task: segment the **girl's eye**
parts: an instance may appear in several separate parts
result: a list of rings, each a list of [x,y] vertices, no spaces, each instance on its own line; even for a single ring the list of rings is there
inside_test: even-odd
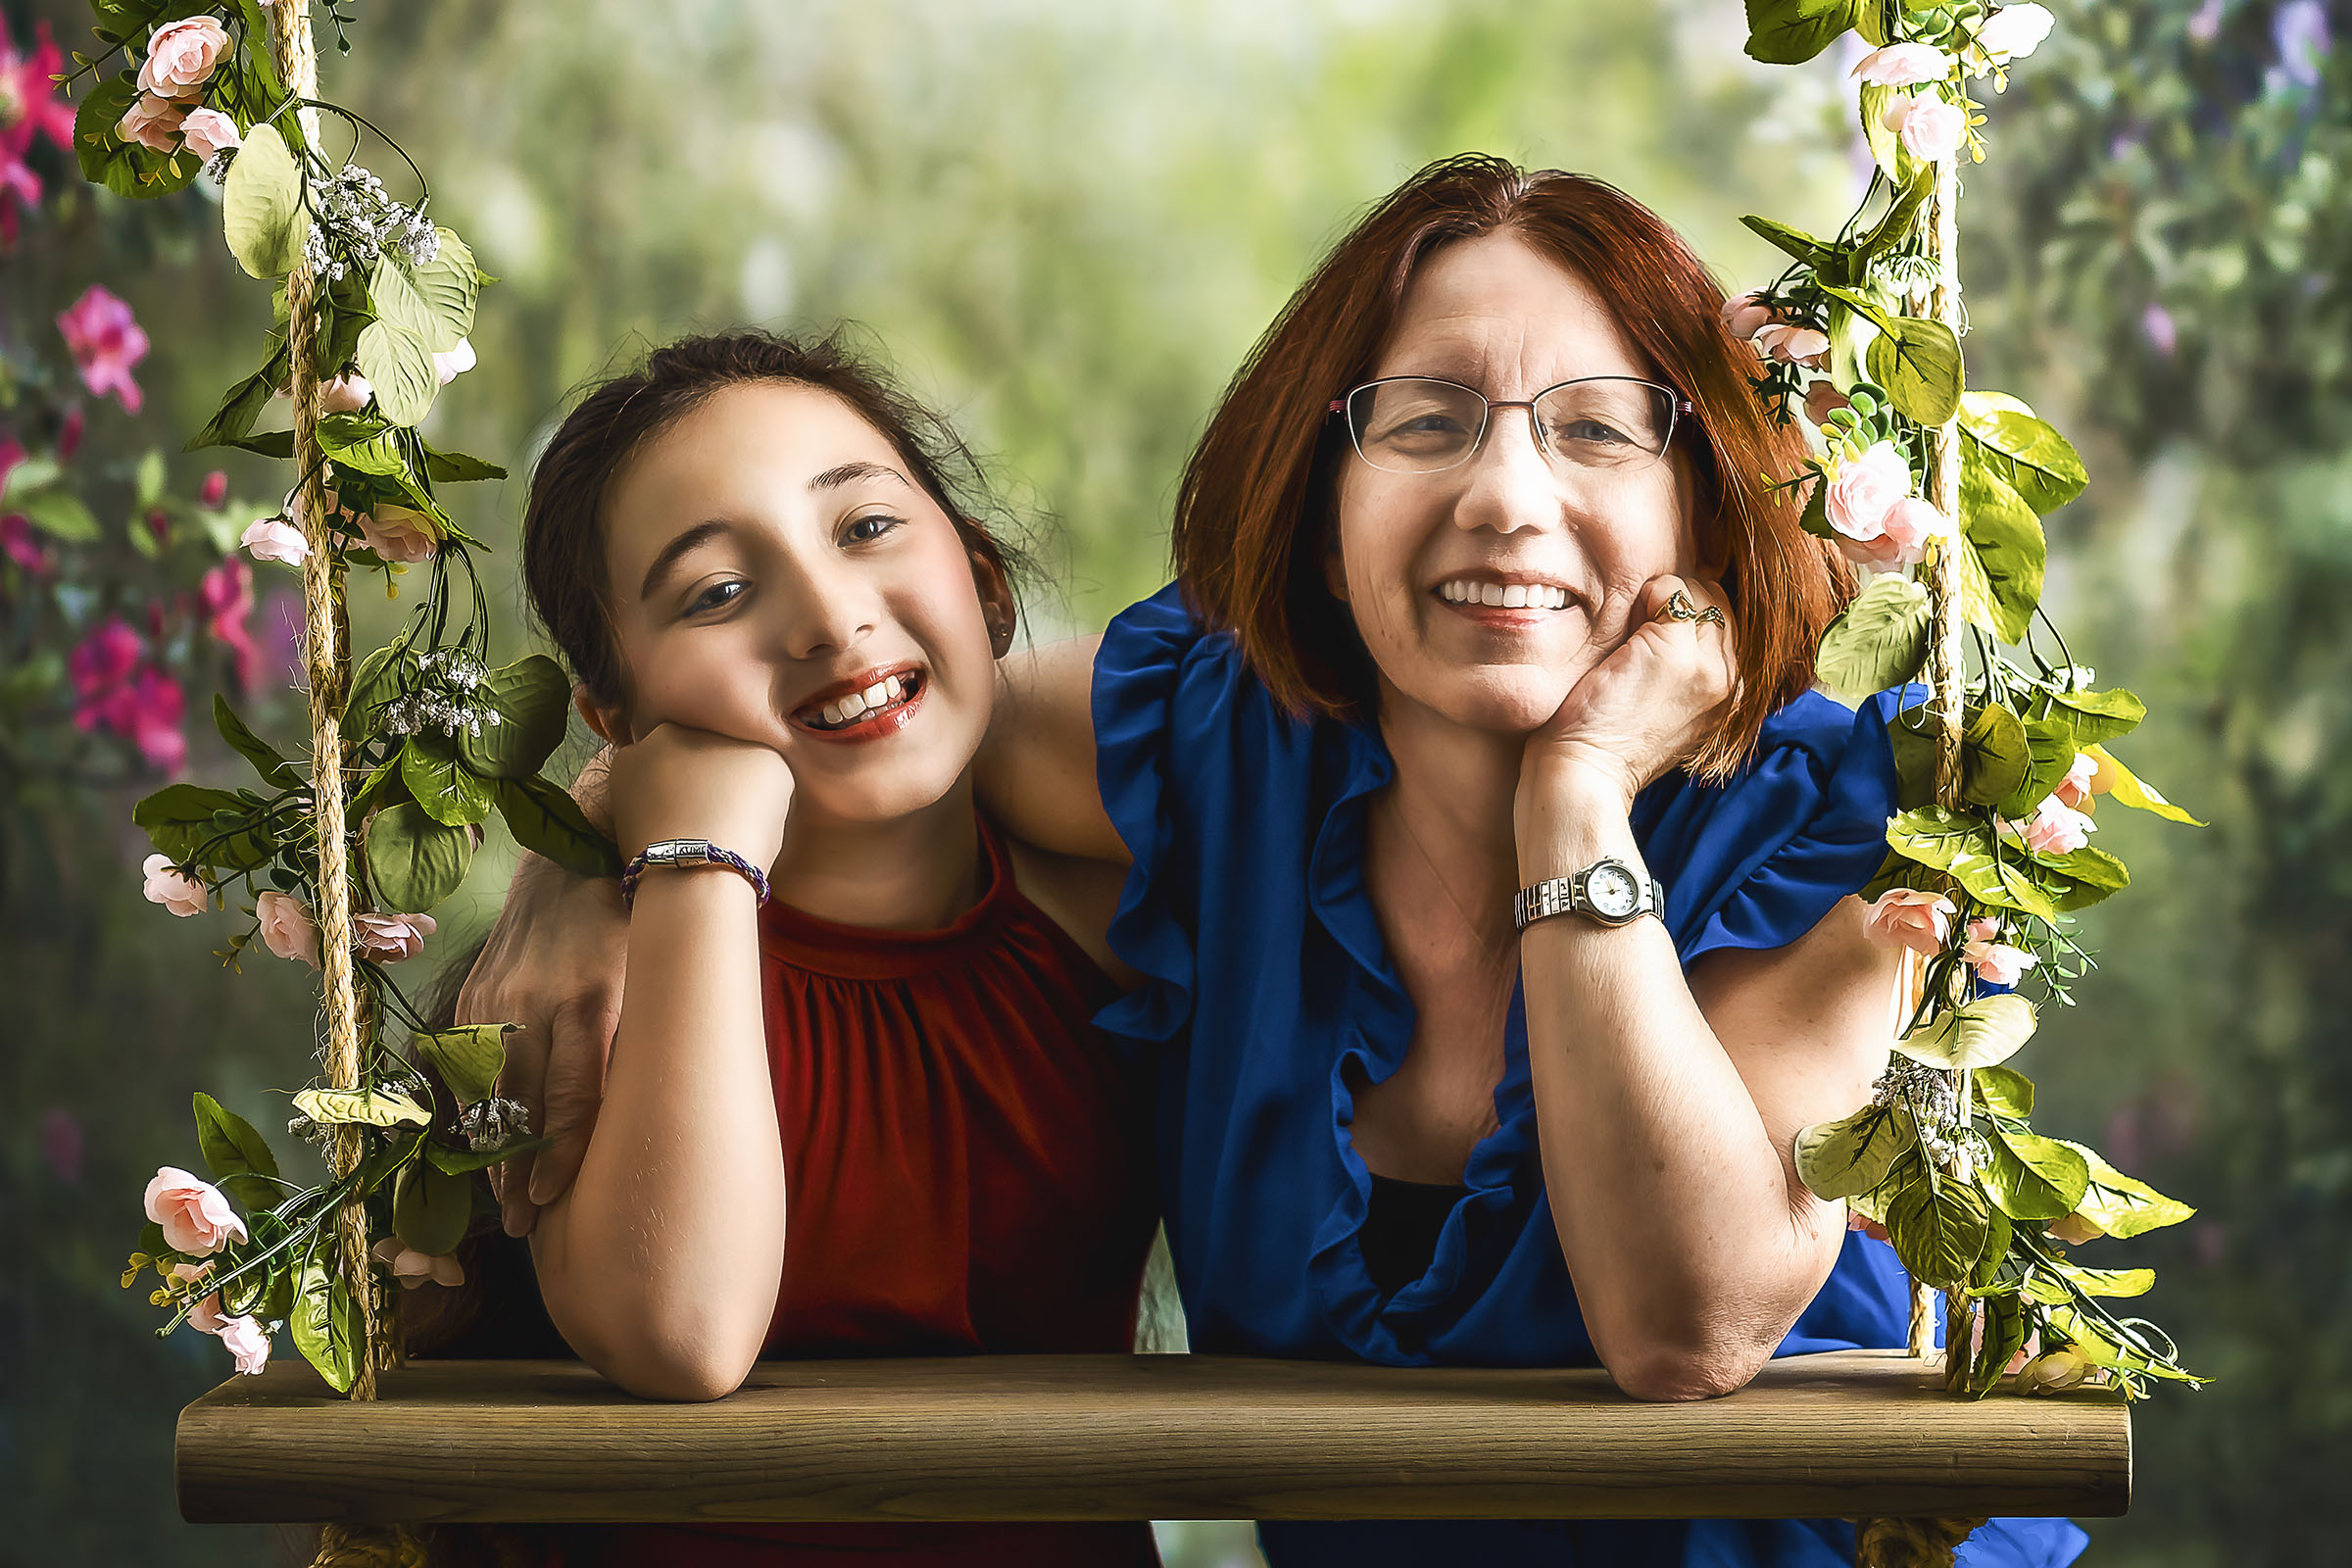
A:
[[[861,515],[851,520],[844,532],[846,539],[853,543],[871,542],[899,525],[903,519],[887,514],[874,514]]]
[[[688,605],[687,613],[691,615],[715,611],[732,603],[748,585],[742,581],[730,579],[713,583]]]

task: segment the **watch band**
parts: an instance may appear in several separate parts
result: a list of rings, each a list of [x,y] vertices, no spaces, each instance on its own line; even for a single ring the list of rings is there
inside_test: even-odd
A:
[[[1536,920],[1568,913],[1582,914],[1601,924],[1618,927],[1648,914],[1662,919],[1665,895],[1662,883],[1641,874],[1623,860],[1604,858],[1567,877],[1545,879],[1518,891],[1513,900],[1514,924],[1520,931]],[[1618,898],[1627,887],[1634,894],[1629,907],[1604,906],[1592,895],[1594,879],[1620,884]]]
[[[620,879],[624,906],[633,906],[634,893],[645,869],[650,866],[714,864],[730,868],[748,879],[756,893],[759,906],[768,902],[769,890],[765,874],[740,856],[702,839],[675,839],[654,842],[625,865]]]

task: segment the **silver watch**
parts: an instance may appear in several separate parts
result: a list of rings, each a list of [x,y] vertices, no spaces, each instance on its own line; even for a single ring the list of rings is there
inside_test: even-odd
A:
[[[1580,913],[1607,926],[1620,926],[1645,915],[1663,916],[1664,893],[1662,885],[1640,874],[1635,868],[1616,858],[1604,858],[1568,877],[1547,879],[1518,891],[1513,900],[1515,925],[1522,930],[1533,921],[1564,913]]]

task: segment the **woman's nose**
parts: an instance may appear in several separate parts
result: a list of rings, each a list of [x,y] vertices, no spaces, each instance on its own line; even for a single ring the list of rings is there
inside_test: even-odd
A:
[[[1455,509],[1455,522],[1464,529],[1487,528],[1506,534],[1559,520],[1562,509],[1561,475],[1542,447],[1532,408],[1500,407],[1493,412],[1479,447],[1463,465],[1465,486]]]

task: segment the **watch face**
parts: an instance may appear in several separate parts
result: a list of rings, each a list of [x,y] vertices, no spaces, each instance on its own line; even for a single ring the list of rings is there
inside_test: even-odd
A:
[[[1604,863],[1593,868],[1587,879],[1586,896],[1595,911],[1606,918],[1621,918],[1631,915],[1639,904],[1640,890],[1635,878],[1626,867],[1612,863]]]

